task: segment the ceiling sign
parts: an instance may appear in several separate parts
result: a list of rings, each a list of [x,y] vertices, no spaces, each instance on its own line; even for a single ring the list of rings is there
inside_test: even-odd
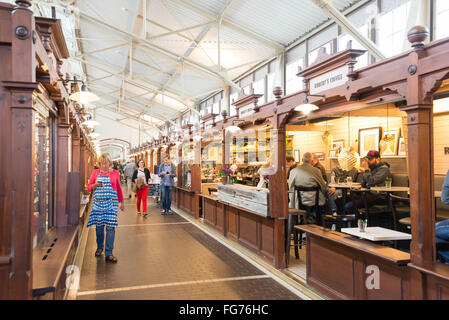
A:
[[[310,79],[310,94],[315,94],[337,87],[345,84],[348,80],[347,73],[348,75],[348,66],[343,66],[343,67],[336,69],[324,74],[314,78]]]

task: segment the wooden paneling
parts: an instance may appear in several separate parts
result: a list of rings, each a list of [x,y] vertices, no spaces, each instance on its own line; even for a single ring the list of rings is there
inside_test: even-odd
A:
[[[322,287],[327,287],[343,296],[344,298],[349,299],[355,298],[354,285],[354,268],[353,257],[349,257],[342,254],[339,249],[335,245],[329,246],[330,244],[316,238],[312,238],[307,243],[307,250],[310,250],[310,256],[308,256],[307,264],[310,265],[310,273],[307,274],[307,280],[318,284]]]
[[[203,197],[203,212],[204,222],[209,225],[213,227],[216,227],[216,201],[211,200]]]
[[[256,252],[258,251],[258,223],[259,217],[244,212],[239,210],[238,221],[239,226],[238,235],[238,239],[240,243]]]
[[[232,239],[237,241],[238,239],[238,210],[232,207],[227,206],[226,209],[226,236]]]
[[[259,238],[260,244],[259,248],[262,255],[266,256],[270,260],[274,260],[274,254],[275,250],[274,241],[274,220],[268,220],[261,218],[259,224],[260,236]]]
[[[220,231],[221,233],[225,234],[226,217],[225,214],[225,205],[221,203],[217,203],[216,206],[216,226],[215,224],[216,229]]]

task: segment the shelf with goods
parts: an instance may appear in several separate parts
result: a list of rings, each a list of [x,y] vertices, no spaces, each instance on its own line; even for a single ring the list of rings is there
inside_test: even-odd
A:
[[[236,183],[248,185],[252,186],[256,186],[260,180],[258,172],[259,168],[264,165],[269,161],[271,153],[270,145],[271,137],[270,130],[256,130],[248,134],[243,132],[232,139],[231,149],[232,160],[234,160],[238,168],[235,175],[233,175],[233,181]]]

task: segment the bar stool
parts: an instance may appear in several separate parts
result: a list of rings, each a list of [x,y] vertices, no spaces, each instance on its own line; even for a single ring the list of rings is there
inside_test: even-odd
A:
[[[286,238],[286,267],[288,267],[290,255],[291,236],[293,233],[295,255],[296,259],[299,259],[299,254],[298,247],[301,248],[302,236],[303,232],[299,231],[299,239],[298,236],[298,231],[293,226],[300,224],[305,224],[306,220],[306,212],[305,210],[289,208],[288,215],[287,229]]]

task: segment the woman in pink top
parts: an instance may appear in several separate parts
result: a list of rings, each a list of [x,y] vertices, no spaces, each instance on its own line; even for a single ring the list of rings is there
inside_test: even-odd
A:
[[[111,170],[111,166],[112,162],[109,154],[105,153],[99,157],[100,168],[93,171],[88,183],[88,190],[94,192],[93,197],[93,202],[87,227],[96,225],[97,249],[94,256],[98,257],[101,256],[104,246],[104,228],[106,225],[106,233],[105,256],[106,262],[118,262],[117,258],[112,255],[115,235],[115,227],[117,227],[117,215],[119,204],[121,210],[124,211],[123,195],[120,183],[120,176],[119,172],[115,170]]]

